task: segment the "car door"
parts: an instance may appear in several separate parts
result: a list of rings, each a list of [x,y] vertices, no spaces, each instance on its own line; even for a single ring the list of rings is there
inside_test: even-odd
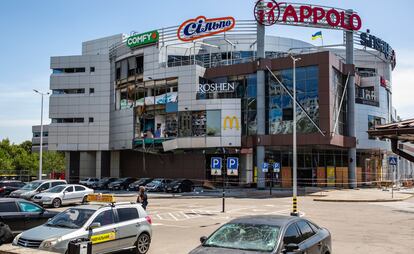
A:
[[[85,195],[87,195],[86,188],[82,186],[74,186],[75,190],[76,200],[76,202],[82,202]]]
[[[92,254],[101,253],[106,253],[115,251],[119,249],[119,245],[117,239],[121,238],[118,234],[117,229],[115,223],[115,218],[113,208],[109,208],[99,212],[91,224],[96,223],[100,223],[100,227],[90,230],[90,235],[89,237],[92,242]]]
[[[140,224],[144,219],[140,219],[138,211],[136,207],[124,207],[122,208],[117,208],[116,211],[118,220],[117,227],[119,235],[120,241],[119,239],[119,244],[120,248],[128,248],[134,246],[137,239],[139,230]]]
[[[306,246],[307,254],[320,254],[322,250],[323,245],[322,244],[322,239],[319,239],[318,237],[313,230],[306,220],[301,220],[296,223],[301,233],[301,242]]]
[[[73,186],[69,186],[63,191],[62,204],[67,204],[76,203],[76,194],[75,194]]]
[[[25,230],[41,225],[47,221],[47,219],[44,215],[44,209],[37,205],[33,203],[26,201],[17,201],[20,212],[22,214],[22,218],[24,222],[24,226]]]
[[[294,252],[292,253],[299,254],[303,254],[307,253],[302,244],[301,243],[301,235],[299,230],[297,227],[296,223],[293,223],[289,225],[285,232],[283,239],[283,248],[281,249],[285,249],[287,245],[292,244],[297,244],[299,248],[300,251]],[[291,252],[286,252],[286,254],[289,254],[293,252]]]
[[[1,221],[8,225],[10,228],[14,233],[18,233],[24,230],[25,229],[24,222],[24,214],[21,214],[21,213],[17,206],[16,202],[11,200],[10,202],[0,202],[0,215]]]

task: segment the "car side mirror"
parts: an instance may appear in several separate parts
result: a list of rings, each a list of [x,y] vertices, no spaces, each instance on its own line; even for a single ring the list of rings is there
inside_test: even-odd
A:
[[[95,222],[93,223],[89,226],[89,230],[91,230],[101,227],[101,224],[99,222]]]
[[[202,236],[201,238],[200,236],[200,240],[201,244],[204,244],[206,242],[207,238],[206,236]]]
[[[287,245],[286,244],[284,250],[282,252],[286,254],[289,253],[296,253],[301,251],[298,244],[292,243],[291,243]]]

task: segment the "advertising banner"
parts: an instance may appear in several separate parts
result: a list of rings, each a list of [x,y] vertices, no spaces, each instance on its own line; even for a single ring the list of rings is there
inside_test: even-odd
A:
[[[331,166],[328,166],[327,169],[327,186],[333,186],[331,187],[335,186],[335,167]]]

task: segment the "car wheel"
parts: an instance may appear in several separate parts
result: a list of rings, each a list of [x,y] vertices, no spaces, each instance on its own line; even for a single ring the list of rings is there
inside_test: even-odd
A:
[[[143,233],[138,237],[137,241],[136,250],[137,250],[137,254],[144,254],[148,252],[151,240],[149,235],[147,233]]]
[[[88,203],[87,200],[87,196],[84,196],[83,201],[82,199],[82,204],[84,204]]]
[[[52,203],[52,206],[55,208],[59,208],[61,205],[61,200],[59,198],[55,198]]]

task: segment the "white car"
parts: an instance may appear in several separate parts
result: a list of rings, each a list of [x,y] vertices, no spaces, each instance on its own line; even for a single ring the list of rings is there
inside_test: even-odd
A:
[[[89,187],[99,182],[99,179],[97,178],[86,178],[84,179],[79,181],[79,184]]]
[[[56,208],[60,207],[61,205],[65,205],[83,202],[86,202],[87,195],[94,193],[94,190],[81,185],[71,184],[62,185],[56,186],[42,193],[38,194],[33,197],[33,202],[37,203],[43,206],[52,206]]]

